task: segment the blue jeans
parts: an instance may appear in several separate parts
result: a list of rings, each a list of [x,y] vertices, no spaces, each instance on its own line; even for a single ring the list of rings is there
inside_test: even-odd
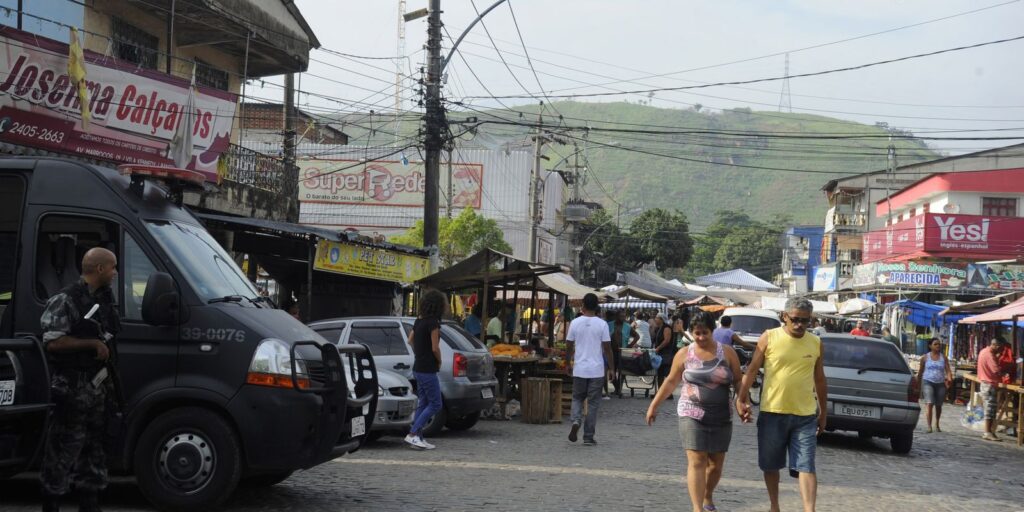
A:
[[[592,440],[596,432],[597,416],[598,410],[601,403],[601,393],[604,383],[604,378],[587,378],[573,377],[573,383],[571,413],[570,418],[573,423],[580,423],[583,419],[583,440]],[[583,416],[583,402],[587,401],[587,413],[584,420]]]
[[[815,473],[815,460],[817,424],[817,415],[802,416],[761,412],[758,416],[757,422],[758,432],[758,460],[760,469],[765,472],[782,470],[786,465],[788,452],[790,469],[805,473]]]
[[[411,435],[421,435],[422,430],[430,421],[443,407],[442,396],[438,375],[437,373],[427,373],[413,372],[417,383],[418,404],[415,414],[414,422],[410,431]]]

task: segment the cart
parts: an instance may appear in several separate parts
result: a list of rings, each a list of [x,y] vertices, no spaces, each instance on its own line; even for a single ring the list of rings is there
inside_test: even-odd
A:
[[[657,369],[652,366],[651,357],[655,350],[646,348],[638,348],[634,349],[624,349],[621,354],[619,373],[619,378],[622,382],[618,389],[629,388],[630,396],[634,398],[636,390],[644,390],[644,397],[650,397],[652,391],[657,393]],[[631,386],[628,377],[639,377]]]

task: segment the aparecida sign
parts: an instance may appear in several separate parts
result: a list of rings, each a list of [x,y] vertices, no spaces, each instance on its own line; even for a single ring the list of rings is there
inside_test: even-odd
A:
[[[1024,256],[1024,218],[952,214],[934,214],[930,212],[863,235],[863,248],[862,261],[867,262],[896,259],[909,259],[927,257],[938,257],[991,260],[1001,257],[1015,257]]]
[[[88,130],[83,129],[80,118],[80,103],[67,75],[68,45],[8,27],[0,27],[0,118],[0,141],[89,157],[112,162],[155,165],[174,165],[166,156],[168,145],[184,116],[182,111],[188,96],[188,81],[153,71],[141,69],[136,65],[92,52],[85,52],[88,98],[92,119]],[[193,158],[187,167],[205,174],[211,181],[216,179],[217,160],[222,152],[228,151],[237,96],[224,91],[200,87],[195,94],[196,117],[193,127]]]

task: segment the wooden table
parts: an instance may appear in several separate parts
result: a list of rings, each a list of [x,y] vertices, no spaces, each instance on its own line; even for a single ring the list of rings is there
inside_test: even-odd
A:
[[[995,422],[997,426],[1011,427],[1015,429],[1018,447],[1024,444],[1024,405],[1024,387],[1013,384],[996,384],[997,405]],[[969,373],[964,375],[964,379],[971,382],[971,397],[977,391],[981,383],[976,374]]]
[[[537,356],[517,357],[505,356],[493,356],[495,368],[495,375],[498,382],[497,396],[506,404],[514,397],[513,389],[522,377],[531,376],[540,358]]]

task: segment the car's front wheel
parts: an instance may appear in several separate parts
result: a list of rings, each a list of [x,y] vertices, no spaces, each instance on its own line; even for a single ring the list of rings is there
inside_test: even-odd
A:
[[[139,439],[134,456],[134,468],[139,487],[143,495],[159,509],[171,511],[190,511],[214,508],[228,498],[236,488],[241,474],[241,452],[236,434],[224,418],[209,410],[199,407],[183,407],[166,412],[154,419],[145,429]]]
[[[891,446],[894,453],[903,454],[909,453],[911,451],[913,443],[913,432],[901,432],[899,433],[893,433],[890,440]]]

